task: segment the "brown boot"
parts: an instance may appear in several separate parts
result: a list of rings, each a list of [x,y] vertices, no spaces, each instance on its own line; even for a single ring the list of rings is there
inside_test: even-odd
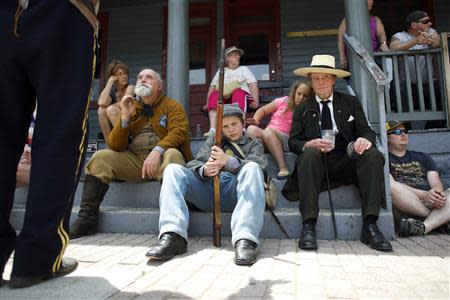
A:
[[[83,236],[96,234],[98,231],[98,218],[100,205],[105,195],[109,188],[109,185],[104,183],[96,177],[91,175],[86,175],[85,178],[84,185],[78,218],[71,226],[70,231],[70,238],[75,239]]]

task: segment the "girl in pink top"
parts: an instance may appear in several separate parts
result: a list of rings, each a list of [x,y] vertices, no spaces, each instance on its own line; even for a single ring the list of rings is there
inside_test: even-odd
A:
[[[291,87],[288,96],[275,99],[270,103],[258,109],[252,118],[247,119],[247,124],[251,125],[247,129],[248,135],[253,138],[258,138],[262,140],[265,146],[272,155],[277,163],[279,170],[277,177],[279,179],[286,179],[289,175],[289,171],[283,153],[288,151],[288,140],[292,122],[292,116],[294,108],[304,99],[306,99],[311,93],[311,88],[306,82],[300,81],[296,81]],[[272,113],[271,119],[268,125],[264,130],[258,127],[263,117],[270,114]]]

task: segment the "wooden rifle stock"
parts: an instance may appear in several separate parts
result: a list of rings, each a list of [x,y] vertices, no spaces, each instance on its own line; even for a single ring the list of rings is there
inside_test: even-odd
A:
[[[222,39],[221,44],[221,48],[219,68],[219,80],[218,84],[219,88],[218,94],[217,115],[216,129],[215,138],[215,144],[217,147],[221,147],[222,133],[223,107],[223,96],[224,76],[225,60],[224,56],[225,46],[225,41],[226,40]],[[219,247],[221,246],[221,228],[222,224],[221,217],[221,209],[220,186],[220,173],[214,176],[213,182],[214,200],[213,223],[213,242],[214,246]]]

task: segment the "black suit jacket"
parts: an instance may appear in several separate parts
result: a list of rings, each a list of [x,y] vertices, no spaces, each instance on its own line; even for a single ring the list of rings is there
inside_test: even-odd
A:
[[[370,141],[375,145],[376,135],[369,125],[361,105],[356,97],[337,92],[333,93],[333,113],[337,128],[342,137],[347,144],[355,140],[359,137],[363,137]],[[298,155],[302,154],[304,145],[307,141],[321,137],[319,124],[320,116],[320,109],[314,95],[304,101],[294,110],[289,142],[290,151]],[[290,177],[287,181],[282,191],[284,196],[290,200],[298,200],[298,185],[296,166]]]

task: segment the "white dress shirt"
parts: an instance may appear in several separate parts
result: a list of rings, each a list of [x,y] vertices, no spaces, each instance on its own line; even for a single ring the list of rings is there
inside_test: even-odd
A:
[[[336,134],[338,131],[334,116],[333,103],[333,94],[331,94],[331,96],[326,100],[328,100],[331,102],[327,103],[327,105],[330,111],[332,123],[333,130]],[[320,113],[322,114],[322,103],[321,105],[322,100],[316,94],[315,97],[316,100],[319,104]]]

